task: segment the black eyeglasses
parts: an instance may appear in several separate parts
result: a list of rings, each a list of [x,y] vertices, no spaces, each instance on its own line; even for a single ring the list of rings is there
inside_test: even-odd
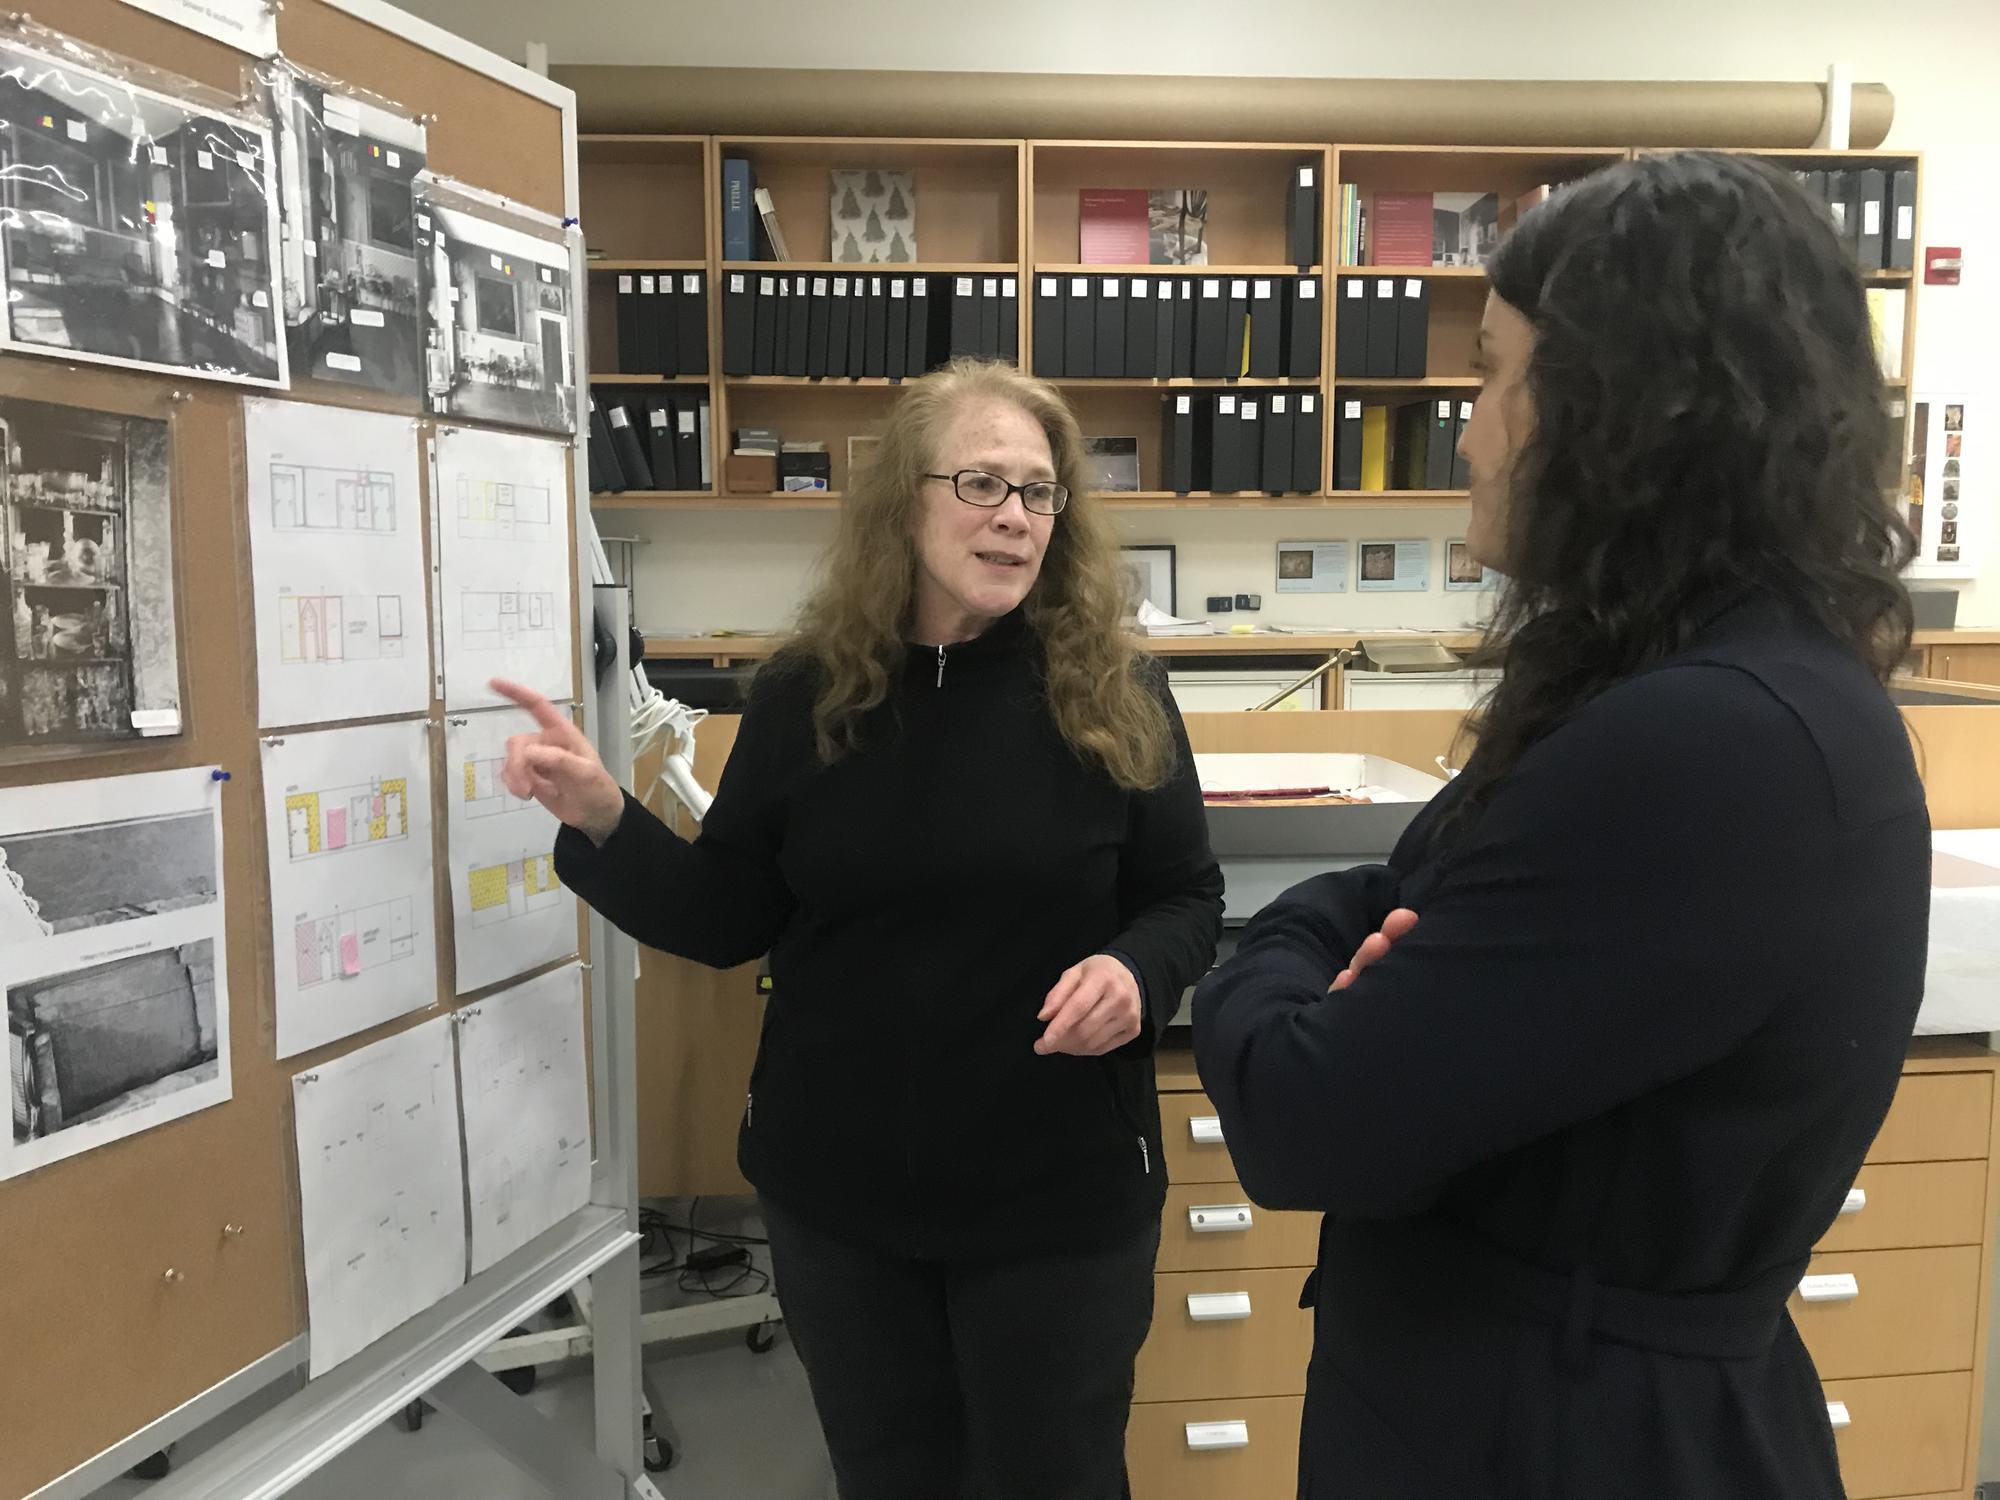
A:
[[[960,501],[983,508],[999,508],[1011,495],[1020,494],[1025,510],[1053,517],[1065,508],[1070,492],[1066,486],[1052,481],[1037,481],[1022,485],[1014,484],[997,475],[974,469],[963,469],[952,474],[926,473],[920,477],[950,483]]]

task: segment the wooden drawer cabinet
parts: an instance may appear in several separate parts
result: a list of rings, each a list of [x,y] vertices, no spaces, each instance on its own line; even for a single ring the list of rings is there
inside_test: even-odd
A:
[[[1804,1287],[1832,1277],[1851,1277],[1855,1295],[1815,1301],[1802,1290],[1789,1300],[1790,1311],[1824,1381],[1973,1369],[1982,1264],[1981,1248],[1977,1245],[1951,1248],[1849,1252],[1814,1256]]]
[[[1884,1123],[1866,1158],[1869,1164],[1983,1159],[1988,1155],[1992,1085],[1990,1073],[1905,1074]]]
[[[1268,1210],[1252,1205],[1237,1183],[1202,1183],[1170,1186],[1164,1211],[1157,1269],[1162,1273],[1211,1270],[1288,1267],[1309,1269],[1316,1263],[1319,1215]]]
[[[1179,1401],[1215,1397],[1303,1396],[1312,1342],[1312,1312],[1297,1306],[1303,1273],[1289,1269],[1216,1271],[1156,1275],[1153,1329],[1137,1360],[1135,1402]]]
[[[1222,1138],[1215,1108],[1204,1093],[1163,1094],[1160,1100],[1164,1150],[1171,1184],[1235,1183],[1237,1175]]]
[[[1174,1402],[1135,1406],[1128,1427],[1127,1460],[1132,1500],[1293,1500],[1297,1487],[1302,1397]]]
[[[1960,1372],[1828,1382],[1823,1388],[1836,1422],[1835,1437],[1849,1500],[1871,1500],[1954,1491],[1963,1485],[1972,1397],[1970,1372]]]
[[[1817,1246],[1818,1252],[1979,1245],[1984,1235],[1987,1167],[1985,1161],[1969,1160],[1875,1165],[1862,1168],[1849,1199],[1853,1209],[1842,1214]]]
[[[1933,646],[1930,651],[1930,671],[1934,677],[1954,681],[2000,685],[2000,645],[1988,644]]]

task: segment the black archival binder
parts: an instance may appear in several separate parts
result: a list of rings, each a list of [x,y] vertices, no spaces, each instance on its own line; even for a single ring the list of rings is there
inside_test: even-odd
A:
[[[1426,377],[1429,324],[1428,282],[1421,278],[1402,278],[1399,282],[1400,295],[1397,300],[1397,351],[1395,375],[1400,378],[1413,379]]]
[[[908,277],[892,276],[887,279],[886,328],[884,364],[884,376],[893,380],[905,379],[908,363],[908,318],[909,314]]]
[[[781,310],[778,294],[779,277],[768,275],[758,275],[755,282],[753,355],[751,373],[758,375],[776,374],[776,333]]]
[[[662,399],[654,399],[647,404],[647,447],[656,487],[664,492],[683,488],[678,478],[671,404]],[[693,483],[686,488],[697,488]]]
[[[774,311],[774,348],[772,374],[781,376],[787,373],[789,356],[791,294],[792,278],[788,273],[776,277],[777,295]]]
[[[1862,223],[1862,174],[1858,171],[1847,171],[1831,175],[1837,184],[1836,192],[1843,207],[1838,219],[1851,255],[1859,262],[1859,242]]]
[[[702,459],[699,437],[699,404],[693,397],[683,397],[674,402],[674,436],[677,477],[680,485],[686,489],[702,489],[701,479]]]
[[[1044,380],[1061,378],[1065,373],[1062,287],[1060,278],[1048,274],[1035,277],[1036,290],[1032,328],[1032,372]]]
[[[1453,428],[1451,459],[1449,473],[1449,489],[1464,490],[1469,487],[1469,481],[1467,464],[1459,446],[1473,411],[1473,401],[1460,401],[1457,405]]]
[[[1357,490],[1361,489],[1363,436],[1363,404],[1359,399],[1346,398],[1339,400],[1335,448],[1335,472],[1334,487],[1338,490]]]
[[[639,430],[634,426],[629,412],[623,404],[613,403],[608,408],[606,415],[614,453],[628,485],[633,488],[648,490],[656,488]]]
[[[674,275],[663,273],[656,277],[656,294],[651,302],[652,337],[654,361],[650,371],[671,379],[679,375],[679,317]]]
[[[1215,380],[1234,377],[1227,367],[1227,346],[1228,306],[1225,283],[1220,277],[1201,277],[1196,290],[1196,308],[1192,374],[1196,379]]]
[[[1320,487],[1323,446],[1322,425],[1317,392],[1299,394],[1294,420],[1293,474],[1295,489],[1305,493],[1317,493]]]
[[[810,277],[800,272],[791,278],[791,294],[788,311],[788,327],[786,339],[787,358],[784,373],[794,377],[805,377],[808,368],[811,308]]]
[[[627,373],[658,373],[660,368],[660,328],[656,305],[655,275],[640,275],[637,279],[638,284],[634,348],[624,367]]]
[[[1889,173],[1888,221],[1885,230],[1885,266],[1889,269],[1913,269],[1916,201],[1916,175],[1914,169],[1902,168]]]
[[[971,276],[955,276],[952,281],[952,292],[949,351],[953,357],[975,355],[979,350],[980,320],[978,278]]]
[[[823,378],[829,373],[830,301],[830,279],[825,276],[814,276],[811,280],[811,292],[808,316],[807,364],[806,373],[809,378]]]
[[[850,293],[850,278],[845,275],[836,275],[829,278],[826,373],[831,378],[844,378],[851,374],[848,361],[852,299]]]
[[[1069,378],[1090,377],[1095,374],[1095,304],[1093,279],[1088,276],[1065,277],[1064,336],[1064,375]]]
[[[905,363],[907,378],[914,379],[926,374],[930,367],[930,279],[920,275],[911,278]]]
[[[638,324],[640,305],[637,299],[636,278],[633,274],[620,274],[617,279],[616,298],[616,322],[617,344],[615,368],[622,373],[645,373],[637,368],[640,337]]]
[[[998,358],[1019,365],[1019,291],[1017,277],[1001,277],[1000,284]]]
[[[1194,410],[1198,398],[1190,394],[1178,393],[1163,398],[1163,427],[1162,483],[1165,490],[1185,495],[1196,487],[1195,464],[1195,432],[1197,420]]]
[[[1271,494],[1284,494],[1300,488],[1293,478],[1293,454],[1296,399],[1287,393],[1274,391],[1266,397],[1263,419],[1263,440],[1260,460],[1261,488]]]
[[[1281,283],[1272,278],[1252,278],[1249,308],[1249,376],[1260,379],[1275,379],[1284,376],[1283,343],[1284,307],[1280,292]]]
[[[615,493],[627,488],[614,451],[609,428],[602,409],[593,392],[589,398],[587,475],[592,493]]]
[[[1197,278],[1190,276],[1175,277],[1172,349],[1170,371],[1171,378],[1191,378],[1196,374]]]
[[[1455,412],[1456,404],[1451,398],[1440,398],[1428,404],[1428,449],[1425,473],[1425,488],[1439,490],[1451,489],[1451,476],[1456,424]]]
[[[1116,276],[1095,277],[1097,293],[1095,301],[1095,348],[1092,373],[1098,377],[1121,377],[1127,373],[1124,366],[1125,344],[1125,308],[1123,294],[1123,278]]]
[[[709,372],[708,345],[709,330],[708,305],[703,272],[681,274],[678,302],[678,343],[677,374],[682,377],[706,377]]]
[[[850,295],[849,328],[846,371],[849,378],[863,377],[865,367],[867,312],[869,301],[867,293],[868,277],[857,273],[852,279]]]
[[[883,378],[886,370],[888,305],[886,278],[872,274],[867,277],[867,293],[864,304],[866,311],[865,317],[863,365],[861,373],[867,378]]]
[[[1239,423],[1241,434],[1237,456],[1239,481],[1238,488],[1245,491],[1255,491],[1262,488],[1261,470],[1263,450],[1261,399],[1246,394],[1239,400]]]
[[[1863,273],[1884,268],[1888,207],[1888,176],[1881,168],[1868,168],[1856,172],[1859,219],[1857,234],[1857,260]]]
[[[1368,334],[1365,376],[1375,378],[1393,378],[1398,367],[1398,317],[1400,305],[1398,282],[1394,277],[1375,277],[1368,281]]]
[[[1124,374],[1129,378],[1152,378],[1158,320],[1152,298],[1153,282],[1145,277],[1126,278],[1125,315],[1125,339],[1122,359]]]
[[[1228,297],[1226,308],[1224,367],[1224,378],[1234,381],[1245,375],[1248,338],[1248,320],[1250,284],[1247,278],[1230,278],[1228,282]]]
[[[750,272],[731,272],[726,274],[722,313],[723,333],[723,374],[731,376],[747,376],[754,372],[755,299]]]
[[[979,331],[977,352],[980,357],[988,359],[998,358],[1000,354],[1000,286],[998,277],[982,277],[979,284]]]
[[[1312,276],[1301,276],[1288,283],[1286,301],[1285,374],[1294,379],[1317,380],[1321,374],[1323,331],[1322,304],[1319,279]]]
[[[1156,326],[1152,374],[1155,379],[1168,379],[1173,373],[1173,366],[1176,314],[1175,308],[1178,292],[1175,278],[1160,278],[1154,286],[1155,322]]]
[[[1390,489],[1414,491],[1427,488],[1426,471],[1428,452],[1428,402],[1417,402],[1392,408],[1388,484]]]
[[[1239,413],[1240,397],[1229,393],[1219,393],[1212,398],[1210,490],[1218,494],[1234,493],[1245,488],[1245,474],[1242,460],[1243,424]]]
[[[1369,281],[1366,277],[1339,277],[1336,294],[1335,373],[1338,378],[1355,378],[1368,376],[1369,330]]]
[[[1288,205],[1289,260],[1293,265],[1303,269],[1319,263],[1319,192],[1317,167],[1302,166],[1295,169]]]

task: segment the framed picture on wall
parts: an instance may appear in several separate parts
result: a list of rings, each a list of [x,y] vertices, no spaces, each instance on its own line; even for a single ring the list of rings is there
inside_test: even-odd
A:
[[[1128,579],[1127,610],[1135,616],[1141,604],[1148,601],[1170,614],[1177,614],[1176,547],[1170,544],[1142,544],[1120,548]]]

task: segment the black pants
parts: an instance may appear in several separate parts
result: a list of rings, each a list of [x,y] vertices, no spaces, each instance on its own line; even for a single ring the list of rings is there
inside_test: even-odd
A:
[[[1118,1500],[1125,1493],[1123,1449],[1137,1354],[1151,1326],[1158,1223],[1108,1251],[967,1262],[918,1261],[861,1248],[801,1222],[765,1201],[763,1206],[784,1320],[806,1371],[843,1500]]]

